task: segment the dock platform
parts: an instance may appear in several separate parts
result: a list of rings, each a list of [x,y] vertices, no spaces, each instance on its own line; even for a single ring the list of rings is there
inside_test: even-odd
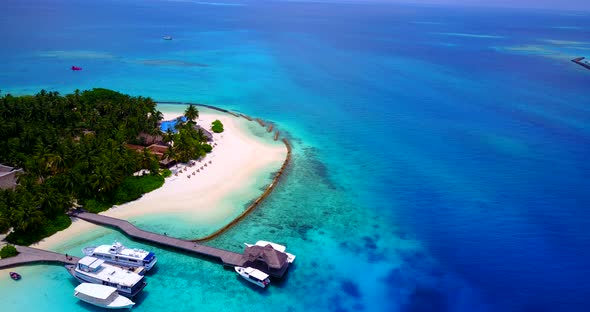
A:
[[[30,247],[22,246],[15,246],[15,247],[19,253],[18,255],[4,259],[0,259],[0,269],[8,268],[12,267],[26,264],[39,263],[53,263],[67,265],[75,265],[81,258],[76,257]]]
[[[81,210],[76,210],[69,213],[69,215],[93,223],[113,227],[120,230],[130,237],[140,240],[146,241],[200,255],[220,262],[225,266],[249,266],[254,267],[274,277],[281,278],[286,272],[289,267],[286,254],[275,252],[269,245],[270,250],[249,250],[253,247],[246,247],[244,254],[229,251],[204,245],[191,241],[167,236],[139,229],[125,220],[110,217],[86,212]],[[23,246],[15,246],[19,254],[16,256],[0,260],[0,269],[34,263],[55,263],[64,265],[71,274],[80,258],[49,251]]]
[[[140,240],[156,243],[161,245],[194,253],[203,256],[213,258],[219,261],[224,265],[231,266],[241,266],[243,263],[242,258],[242,254],[212,247],[177,238],[142,230],[139,229],[127,221],[102,215],[85,212],[78,211],[70,213],[70,215],[92,223],[114,227],[122,231],[130,237]]]
[[[126,220],[86,212],[82,210],[76,210],[69,213],[69,215],[95,224],[109,226],[118,229],[133,238],[192,253],[219,261],[225,266],[249,266],[254,267],[274,277],[280,278],[284,276],[289,266],[286,260],[286,255],[283,259],[266,255],[260,255],[260,257],[253,257],[251,253],[243,254],[203,245],[192,241],[176,238],[139,229]]]

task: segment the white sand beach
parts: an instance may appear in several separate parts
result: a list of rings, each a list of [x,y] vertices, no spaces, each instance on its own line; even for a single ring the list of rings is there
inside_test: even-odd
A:
[[[236,194],[243,194],[249,191],[262,171],[278,171],[287,155],[287,150],[283,143],[273,141],[272,133],[268,133],[258,123],[206,108],[198,107],[200,113],[197,123],[209,130],[211,122],[218,119],[224,124],[224,133],[213,134],[214,149],[203,160],[190,167],[186,163],[172,168],[172,176],[167,178],[163,187],[146,194],[138,200],[111,208],[101,214],[118,218],[127,219],[151,214],[160,215],[168,213],[185,214],[189,218],[197,218],[202,222],[212,222],[216,224],[227,218],[230,211],[217,208],[226,200]],[[96,228],[96,225],[77,219],[68,229],[57,233],[32,246],[51,250],[61,243],[77,235]],[[164,114],[164,120],[172,120],[182,115],[185,107],[178,105],[163,105],[160,109]],[[251,200],[263,193],[261,189],[259,194],[254,195]]]

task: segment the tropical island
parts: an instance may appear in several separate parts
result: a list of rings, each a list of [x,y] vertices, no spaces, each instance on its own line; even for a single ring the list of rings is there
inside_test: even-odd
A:
[[[216,172],[211,158],[203,164],[210,166],[207,172],[198,169],[197,160],[216,155],[216,144],[235,139],[228,134],[223,138],[224,126],[236,130],[228,116],[212,115],[208,124],[215,135],[221,135],[215,143],[209,132],[197,124],[199,110],[190,104],[182,114],[161,112],[156,109],[157,104],[149,98],[130,96],[106,89],[95,89],[61,96],[56,92],[41,91],[37,95],[14,97],[8,94],[0,98],[1,134],[0,139],[7,148],[0,151],[0,163],[22,169],[18,177],[18,185],[11,189],[0,191],[0,233],[13,229],[5,239],[14,244],[29,245],[66,228],[72,224],[66,212],[73,207],[81,207],[88,211],[97,213],[115,207],[104,213],[126,218],[148,214],[177,213],[198,213],[201,218],[204,211],[196,211],[185,203],[193,200],[200,190],[203,204],[212,203],[241,186],[226,180],[233,175],[238,183],[269,163],[276,167],[284,159],[285,151],[278,146],[268,147],[271,155],[261,158],[254,145],[249,152],[247,145],[237,146],[246,155],[257,154],[256,160],[267,159],[261,163],[245,158],[250,164],[237,163],[238,167],[232,167],[231,155],[217,155],[216,160],[227,163],[226,170]],[[214,218],[226,222],[229,216],[221,210],[212,212]],[[163,133],[160,127],[164,119],[174,121],[174,126]],[[152,148],[156,140],[165,145],[164,149]],[[163,202],[169,204],[165,212],[161,207]],[[236,143],[242,134],[238,131],[232,131],[237,134]],[[166,187],[161,188],[167,176]]]

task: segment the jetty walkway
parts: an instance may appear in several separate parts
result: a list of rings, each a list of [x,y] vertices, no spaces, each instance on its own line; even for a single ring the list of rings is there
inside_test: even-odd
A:
[[[151,242],[170,247],[198,254],[199,255],[217,259],[224,265],[231,266],[241,266],[244,262],[242,259],[242,254],[207,246],[190,241],[172,237],[147,231],[141,230],[125,220],[115,218],[76,210],[70,213],[70,215],[95,224],[104,225],[117,228],[130,237],[140,240]]]
[[[95,224],[109,226],[120,230],[130,237],[141,240],[181,250],[220,261],[225,266],[229,266],[254,267],[274,277],[283,277],[289,267],[286,254],[280,252],[276,252],[272,247],[268,249],[258,246],[246,247],[243,254],[203,245],[192,241],[176,238],[139,229],[127,221],[115,218],[97,214],[89,213],[80,209],[71,211],[69,215]]]
[[[68,265],[75,265],[81,258],[66,255],[50,251],[43,250],[24,246],[15,246],[19,254],[16,256],[4,259],[0,259],[0,269],[8,268],[25,264],[36,263],[54,263]]]

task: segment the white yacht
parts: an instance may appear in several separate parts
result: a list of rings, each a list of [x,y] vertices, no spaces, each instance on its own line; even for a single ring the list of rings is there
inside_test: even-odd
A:
[[[148,272],[156,264],[157,258],[155,254],[141,249],[134,249],[126,247],[119,242],[116,242],[111,245],[103,245],[96,247],[87,247],[83,249],[83,253],[87,256],[89,256],[101,259],[107,262],[126,267],[136,267],[143,266]]]
[[[259,270],[249,267],[243,268],[245,267],[240,267],[236,266],[235,271],[241,276],[248,281],[261,287],[264,288],[270,284],[269,275]]]
[[[130,271],[110,264],[104,263],[106,261],[96,258],[87,256],[79,260],[74,270],[74,277],[83,283],[90,283],[111,286],[117,289],[118,293],[127,297],[132,297],[138,294],[147,284],[144,280],[144,276],[138,274]]]
[[[295,260],[296,256],[290,253],[286,252],[286,247],[282,245],[271,242],[260,240],[258,241],[257,241],[255,245],[258,246],[264,247],[270,244],[272,248],[287,255],[287,261],[290,265]],[[247,247],[254,246],[254,245],[246,243],[244,243]]]
[[[117,288],[109,286],[87,283],[83,283],[75,288],[74,296],[83,301],[101,307],[111,309],[115,309],[132,308],[135,304],[133,301],[117,293]]]

